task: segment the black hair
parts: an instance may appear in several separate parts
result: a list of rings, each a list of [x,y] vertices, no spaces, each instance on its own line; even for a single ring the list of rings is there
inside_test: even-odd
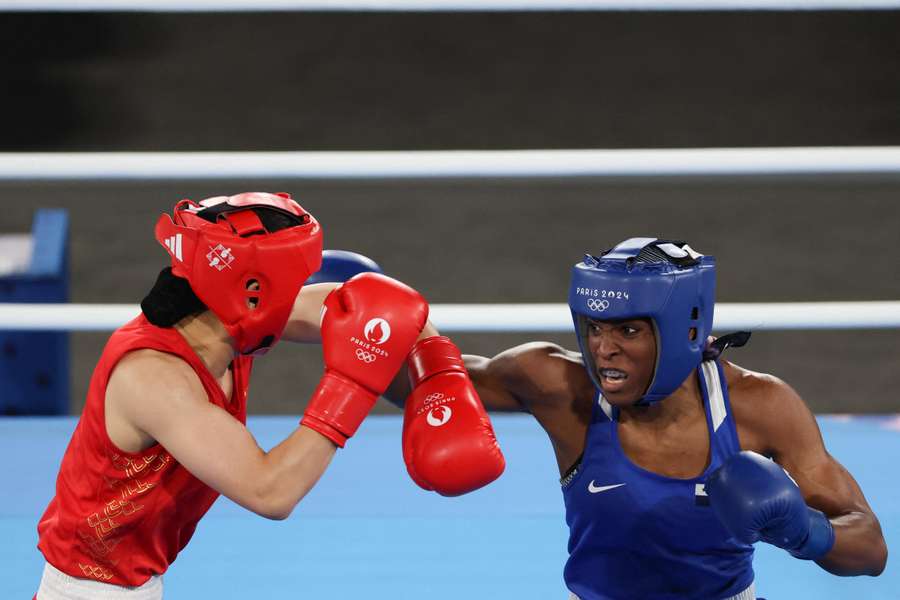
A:
[[[207,310],[206,306],[194,293],[186,279],[176,276],[172,272],[172,267],[168,266],[161,271],[153,287],[140,303],[141,309],[148,321],[155,326],[167,328],[171,327],[187,316],[197,315]]]

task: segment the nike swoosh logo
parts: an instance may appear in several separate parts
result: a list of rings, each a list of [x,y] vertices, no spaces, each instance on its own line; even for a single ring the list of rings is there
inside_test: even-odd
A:
[[[626,485],[625,483],[616,484],[603,486],[595,486],[593,480],[589,483],[588,490],[591,493],[598,493],[606,491],[620,487]]]

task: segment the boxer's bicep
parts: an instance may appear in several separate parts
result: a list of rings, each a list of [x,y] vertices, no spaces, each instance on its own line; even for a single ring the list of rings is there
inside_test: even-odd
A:
[[[827,515],[832,516],[860,510],[870,510],[858,485],[849,472],[827,452],[821,432],[813,414],[801,397],[787,383],[774,379],[766,383],[768,399],[773,409],[766,412],[766,435],[772,456],[791,476],[800,488],[808,505],[823,511]]]
[[[469,355],[464,356],[466,366],[485,407],[495,411],[521,411],[533,413],[540,408],[550,408],[554,415],[560,407],[560,399],[565,398],[564,404],[572,400],[569,377],[570,358],[563,348],[548,342],[530,342],[504,351],[491,358]]]
[[[473,355],[463,355],[464,363],[480,399],[485,408],[490,411],[521,411],[525,410],[521,402],[516,397],[508,386],[508,365],[503,362],[502,355],[492,358]]]

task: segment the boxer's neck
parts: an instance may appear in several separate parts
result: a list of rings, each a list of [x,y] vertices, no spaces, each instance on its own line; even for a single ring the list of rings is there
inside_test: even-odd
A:
[[[174,327],[181,335],[202,361],[213,376],[218,380],[223,377],[236,354],[234,342],[221,322],[211,311],[207,310],[198,315],[186,317],[177,323]]]

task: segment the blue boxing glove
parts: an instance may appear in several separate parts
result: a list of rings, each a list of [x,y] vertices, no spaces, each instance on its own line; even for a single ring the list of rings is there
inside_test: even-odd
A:
[[[832,525],[822,512],[807,506],[799,488],[780,465],[765,457],[751,451],[744,451],[730,457],[723,466],[710,475],[705,485],[710,504],[723,525],[740,542],[750,544],[760,540],[787,550],[796,558],[816,560],[831,551],[835,538]]]
[[[361,254],[342,250],[324,250],[322,254],[322,261],[320,270],[310,276],[304,285],[328,282],[343,282],[360,273],[368,272],[383,273],[382,269],[375,261]]]

